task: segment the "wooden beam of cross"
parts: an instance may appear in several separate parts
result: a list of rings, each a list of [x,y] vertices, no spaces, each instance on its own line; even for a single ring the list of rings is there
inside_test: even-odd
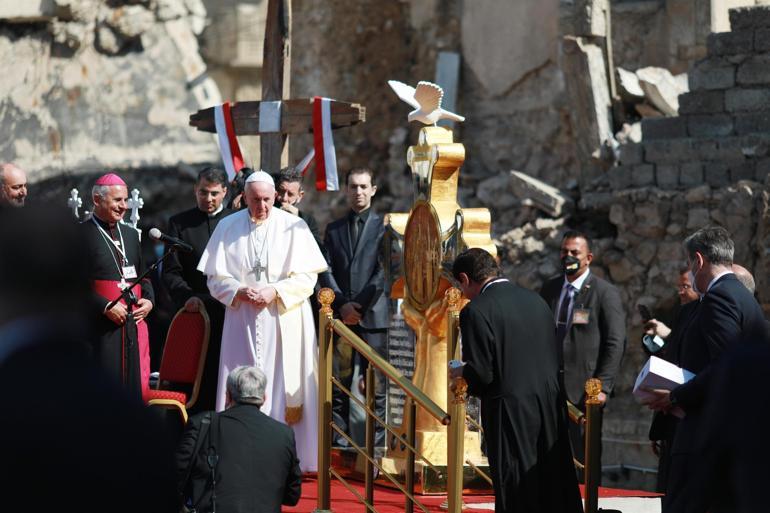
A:
[[[294,99],[281,101],[281,112],[280,135],[312,133],[313,129],[312,125],[313,99]],[[234,104],[231,108],[233,124],[236,135],[260,135],[264,138],[268,134],[274,134],[259,131],[260,101],[246,101]],[[358,104],[335,101],[330,104],[332,129],[354,125],[365,121],[366,108]],[[200,131],[216,133],[214,114],[214,108],[211,107],[190,115],[189,125],[195,127]]]
[[[231,111],[235,135],[260,135],[260,168],[269,172],[275,172],[288,165],[288,146],[286,142],[288,134],[312,133],[313,99],[283,99],[289,96],[290,76],[291,0],[269,0],[267,9],[262,70],[262,101],[251,101],[239,102],[232,106]],[[365,121],[365,108],[359,104],[334,101],[330,103],[331,123],[333,129],[349,126]],[[262,102],[280,102],[280,131],[260,131],[260,106]],[[213,108],[207,108],[191,115],[189,125],[206,132],[216,132]]]

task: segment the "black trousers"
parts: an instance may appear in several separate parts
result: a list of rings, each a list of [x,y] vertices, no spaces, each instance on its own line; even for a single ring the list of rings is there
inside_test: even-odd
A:
[[[354,387],[358,387],[360,383],[353,383],[354,365],[358,363],[362,378],[369,362],[356,352],[351,346],[337,339],[334,347],[333,374],[348,390],[354,391]],[[332,412],[333,420],[346,434],[351,435],[351,399],[335,385],[332,394]],[[381,356],[387,360],[387,329],[367,330],[355,325],[352,330],[373,348]],[[375,412],[384,422],[386,411],[386,379],[378,370],[375,374]],[[385,446],[385,430],[379,423],[375,422],[375,446],[380,447]],[[350,443],[334,431],[333,445],[346,448]]]

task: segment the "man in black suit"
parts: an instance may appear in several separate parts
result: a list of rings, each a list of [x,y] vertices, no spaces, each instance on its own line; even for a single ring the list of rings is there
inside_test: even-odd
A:
[[[619,292],[615,286],[589,272],[593,257],[588,236],[580,232],[569,231],[563,236],[560,255],[564,273],[551,279],[544,284],[540,293],[552,309],[556,327],[556,343],[560,354],[562,386],[567,399],[580,408],[584,408],[585,394],[584,389],[585,381],[590,378],[599,378],[603,384],[599,399],[604,404],[614,385],[615,377],[619,370],[625,346],[625,317]],[[584,462],[584,441],[582,428],[570,422],[570,437],[576,458]]]
[[[227,175],[223,170],[211,167],[200,171],[194,190],[197,206],[171,217],[169,221],[169,234],[186,242],[193,247],[193,252],[174,252],[167,260],[163,268],[163,279],[177,308],[185,307],[188,311],[194,312],[204,305],[209,316],[211,325],[209,343],[197,402],[193,410],[200,411],[210,410],[215,408],[218,373],[218,367],[222,330],[224,319],[224,306],[210,295],[205,275],[196,269],[212,233],[221,219],[233,212],[224,206],[223,202],[227,193]]]
[[[545,512],[582,512],[580,496],[569,447],[565,406],[558,381],[559,359],[554,337],[553,318],[547,304],[535,293],[512,284],[506,279],[499,277],[499,269],[493,257],[483,249],[473,248],[462,252],[453,263],[452,273],[466,297],[471,300],[460,313],[463,366],[450,366],[450,377],[462,376],[468,383],[468,393],[481,398],[482,423],[495,492],[495,511],[499,513],[540,511]]]
[[[191,417],[177,451],[177,473],[180,492],[198,512],[237,513],[265,512],[280,513],[282,504],[292,506],[298,502],[301,494],[301,473],[297,457],[293,429],[259,411],[263,403],[267,378],[258,367],[241,366],[232,370],[227,379],[227,409],[219,413],[207,412]]]
[[[732,270],[734,244],[726,230],[720,227],[708,227],[697,231],[684,241],[693,287],[702,297],[684,330],[681,341],[677,346],[672,362],[696,374],[695,378],[671,390],[653,390],[656,397],[648,403],[652,410],[667,412],[677,406],[686,414],[677,427],[672,446],[667,491],[664,501],[664,510],[669,512],[688,511],[730,511],[729,498],[715,496],[713,490],[708,493],[703,492],[707,480],[703,473],[703,453],[696,448],[695,442],[702,431],[708,428],[702,421],[702,411],[711,399],[709,393],[714,367],[723,351],[745,341],[767,343],[767,327],[761,308],[747,288],[738,280]],[[739,394],[745,391],[735,390]]]
[[[330,287],[335,293],[334,310],[338,316],[383,357],[387,359],[387,329],[389,320],[382,262],[382,246],[385,229],[382,217],[371,210],[371,201],[377,190],[371,169],[351,169],[346,178],[346,192],[351,210],[346,216],[327,225],[324,243],[325,252],[330,270],[318,277],[324,287]],[[345,344],[335,344],[335,376],[350,389],[357,358],[353,358],[349,346]],[[335,422],[349,432],[350,400],[334,386],[333,411]],[[385,382],[378,372],[376,396],[376,413],[383,418],[385,414]],[[376,445],[384,444],[384,431],[377,423]],[[359,368],[362,373],[365,367],[359,360]],[[344,438],[335,442],[344,446]]]

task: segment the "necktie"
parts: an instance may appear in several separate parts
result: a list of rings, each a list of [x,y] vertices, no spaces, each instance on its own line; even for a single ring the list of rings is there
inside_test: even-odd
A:
[[[359,216],[355,216],[352,223],[351,228],[351,241],[353,248],[356,248],[359,236],[362,230],[363,220]]]
[[[557,343],[561,346],[568,329],[570,323],[568,318],[571,305],[574,297],[575,289],[570,285],[566,285],[566,291],[558,311],[556,331],[557,335]]]

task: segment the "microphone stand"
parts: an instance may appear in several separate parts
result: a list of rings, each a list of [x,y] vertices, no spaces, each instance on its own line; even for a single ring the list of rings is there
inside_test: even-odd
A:
[[[169,256],[178,250],[177,246],[170,244],[168,250],[139,276],[129,283],[127,287],[123,289],[119,295],[107,305],[105,311],[107,311],[114,307],[121,299],[124,299],[129,307],[129,313],[131,313],[131,309],[130,307],[136,304],[136,298],[131,290],[152,272],[157,269],[160,264]]]

